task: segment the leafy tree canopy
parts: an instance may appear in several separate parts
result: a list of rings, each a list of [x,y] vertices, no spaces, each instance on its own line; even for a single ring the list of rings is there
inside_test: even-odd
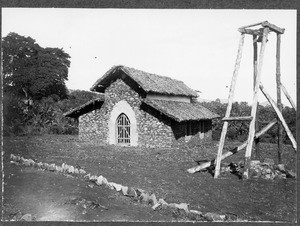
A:
[[[68,78],[68,69],[70,66],[70,56],[61,49],[57,48],[44,48],[38,45],[35,40],[30,37],[21,36],[16,33],[10,33],[2,39],[3,57],[3,84],[4,92],[8,92],[18,96],[27,96],[25,97],[38,100],[44,97],[54,95],[62,99],[66,97],[67,93],[65,82]]]

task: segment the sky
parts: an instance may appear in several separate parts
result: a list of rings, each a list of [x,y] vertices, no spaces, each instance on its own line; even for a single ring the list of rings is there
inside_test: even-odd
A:
[[[170,77],[182,81],[191,88],[200,91],[199,96],[203,99],[214,100],[218,98],[227,100],[235,63],[240,35],[237,29],[242,26],[264,21],[268,21],[286,30],[281,39],[281,80],[296,103],[296,45],[297,10],[239,10],[177,9],[73,9],[43,8],[2,8],[2,36],[4,37],[10,32],[15,32],[23,36],[31,36],[41,47],[54,47],[61,48],[71,56],[68,80],[66,84],[69,89],[89,90],[96,80],[115,65],[123,65],[156,74]],[[246,35],[244,44],[242,60],[237,81],[234,101],[246,101],[251,105],[253,97],[253,55],[252,36]],[[271,96],[276,100],[276,33],[270,32],[266,47],[262,70],[262,83]],[[288,101],[282,92],[282,100],[285,105],[290,106]],[[259,102],[267,101],[260,91]]]

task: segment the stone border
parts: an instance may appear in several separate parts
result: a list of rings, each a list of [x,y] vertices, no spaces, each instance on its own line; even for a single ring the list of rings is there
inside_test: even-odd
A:
[[[54,171],[66,174],[80,175],[99,186],[104,186],[112,190],[117,190],[115,191],[120,192],[125,196],[137,199],[142,203],[146,204],[151,205],[153,210],[172,208],[173,209],[183,210],[189,216],[200,217],[207,221],[218,221],[222,222],[227,220],[229,218],[227,216],[209,212],[205,214],[198,210],[192,210],[188,208],[189,204],[185,203],[179,203],[181,204],[173,203],[167,203],[163,198],[157,199],[154,193],[150,195],[150,194],[142,189],[125,186],[118,184],[114,182],[109,182],[106,178],[101,175],[100,176],[92,175],[84,170],[64,163],[60,166],[53,164],[44,163],[40,162],[36,162],[31,159],[26,159],[18,155],[16,156],[11,153],[10,158],[12,159],[11,163],[16,164],[21,164],[29,167],[33,167],[54,172]],[[242,219],[236,219],[240,221]]]

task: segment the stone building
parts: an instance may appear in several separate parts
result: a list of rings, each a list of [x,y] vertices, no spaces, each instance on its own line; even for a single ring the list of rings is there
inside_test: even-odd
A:
[[[83,140],[94,141],[104,144],[111,144],[129,146],[158,147],[169,147],[187,142],[193,139],[199,142],[212,139],[212,119],[219,116],[202,106],[196,101],[197,93],[188,87],[183,82],[171,78],[148,73],[135,69],[123,66],[115,66],[107,72],[91,87],[91,91],[97,92],[101,94],[99,97],[65,113],[65,116],[77,118],[79,122],[79,137]]]

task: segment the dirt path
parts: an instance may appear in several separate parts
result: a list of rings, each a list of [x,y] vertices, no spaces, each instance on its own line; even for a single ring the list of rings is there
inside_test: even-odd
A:
[[[31,214],[36,221],[168,221],[172,220],[172,216],[164,215],[158,212],[155,212],[149,207],[133,201],[126,197],[120,195],[116,192],[108,189],[96,186],[91,189],[92,184],[77,178],[47,171],[43,171],[30,167],[25,167],[9,163],[5,167],[4,193],[4,220],[20,219],[23,214]]]

